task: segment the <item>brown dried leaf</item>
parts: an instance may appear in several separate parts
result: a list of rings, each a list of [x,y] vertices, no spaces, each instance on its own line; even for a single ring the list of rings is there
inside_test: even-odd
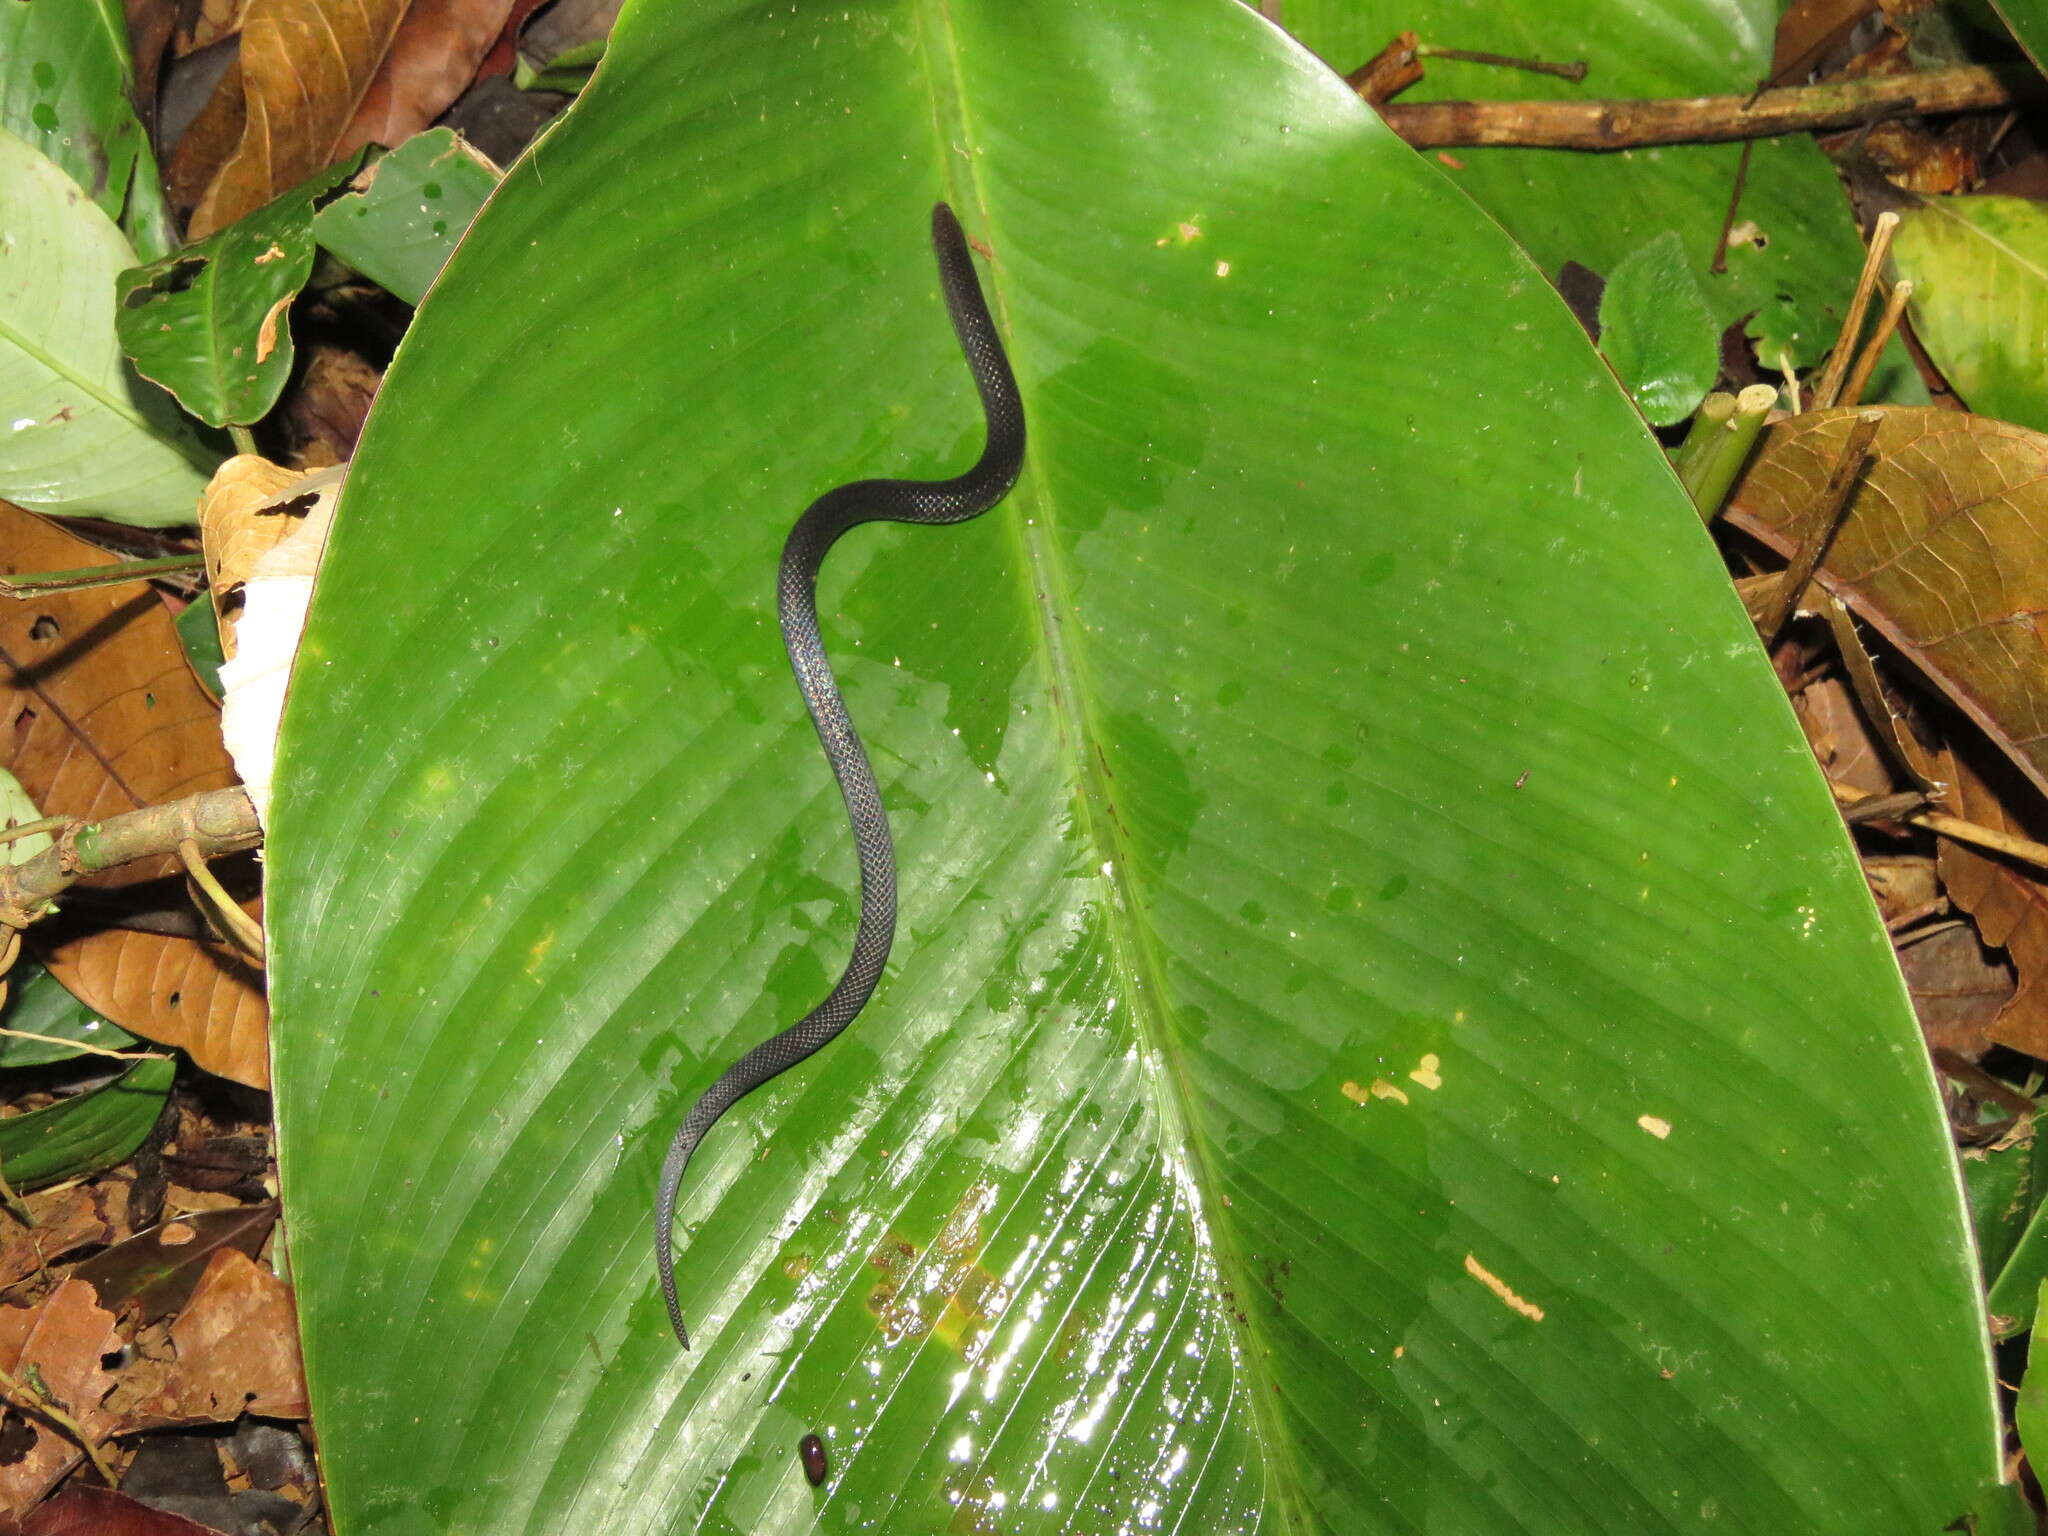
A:
[[[300,348],[303,364],[298,385],[289,392],[284,403],[284,422],[293,444],[293,461],[307,469],[345,463],[352,455],[383,375],[357,352],[316,341]]]
[[[113,1490],[82,1486],[65,1489],[29,1515],[22,1527],[22,1536],[224,1536],[216,1528],[139,1502]]]
[[[27,1226],[12,1216],[0,1216],[0,1293],[39,1273],[80,1247],[111,1243],[116,1235],[115,1214],[109,1210],[110,1198],[118,1186],[97,1184],[61,1186],[24,1197],[35,1226]]]
[[[270,1418],[304,1419],[308,1413],[290,1289],[278,1277],[237,1250],[218,1249],[193,1294],[170,1327],[177,1358],[155,1390],[137,1399],[118,1393],[113,1403],[122,1412],[124,1429],[151,1425],[232,1422],[245,1412]]]
[[[2048,1058],[2048,890],[2039,871],[1942,838],[1938,853],[1940,875],[1954,903],[1972,914],[1985,943],[2004,949],[2018,976],[2018,990],[1988,1027],[1988,1039],[2038,1057]],[[1938,776],[1950,787],[1945,801],[1955,815],[1982,826],[2037,840],[2048,840],[2048,818],[2030,789],[1998,759],[1982,775],[1963,754],[1950,753],[1940,765]]]
[[[370,142],[393,147],[430,125],[467,88],[505,24],[515,0],[413,0],[382,64],[370,85],[355,116],[338,141],[333,158],[339,158]]]
[[[2038,788],[2048,794],[2048,536],[2048,438],[2005,423],[1932,408],[1882,408],[1873,455],[1816,577],[1894,645],[2003,749]],[[1807,531],[1813,505],[1858,411],[1833,409],[1793,417],[1767,428],[1760,451],[1736,489],[1727,514],[1732,523],[1788,556]]]
[[[121,586],[54,595],[0,606],[0,755],[45,812],[94,819],[234,783],[215,707],[190,673],[170,617],[147,586]],[[107,927],[91,917],[94,894],[116,893],[190,910],[174,861],[128,866],[89,878],[66,904],[67,914],[36,925],[50,969],[87,1005],[136,1034],[185,1048],[204,1069],[253,1086],[267,1086],[267,1012],[258,975],[225,949],[174,936]],[[0,501],[0,569],[13,574],[112,564],[115,558],[47,521]]]
[[[258,455],[238,454],[222,463],[201,495],[198,511],[198,523],[225,658],[236,655],[235,618],[240,610],[240,592],[256,560],[300,525],[284,493],[303,476],[301,471],[274,464]]]
[[[0,1366],[26,1385],[31,1365],[58,1405],[95,1441],[105,1438],[116,1422],[102,1405],[115,1380],[100,1362],[120,1346],[113,1316],[99,1306],[90,1285],[71,1278],[35,1308],[0,1307]],[[33,1415],[24,1415],[34,1438],[24,1457],[0,1466],[0,1509],[30,1509],[84,1455],[78,1444]]]
[[[243,19],[238,67],[224,77],[200,119],[212,119],[224,94],[239,95],[242,128],[233,148],[207,176],[189,224],[188,239],[200,239],[261,206],[340,158],[338,149],[394,42],[408,0],[253,0]],[[200,167],[182,166],[178,184],[189,190]],[[208,149],[220,140],[219,123],[208,122]],[[232,121],[232,108],[220,107],[221,121]]]
[[[1945,1048],[1975,1062],[1989,1047],[1989,1026],[2014,993],[2013,972],[1995,956],[1987,953],[1976,932],[1960,921],[1900,947],[1899,960],[1924,1035],[1931,1048]]]

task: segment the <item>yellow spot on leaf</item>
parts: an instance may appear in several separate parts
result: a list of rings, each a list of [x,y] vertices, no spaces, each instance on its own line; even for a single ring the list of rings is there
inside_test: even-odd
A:
[[[1639,1127],[1660,1140],[1668,1138],[1673,1127],[1669,1121],[1645,1113],[1637,1119]]]
[[[1417,1068],[1408,1074],[1409,1078],[1424,1088],[1434,1091],[1442,1086],[1443,1079],[1440,1074],[1441,1059],[1436,1053],[1427,1053],[1421,1059]]]

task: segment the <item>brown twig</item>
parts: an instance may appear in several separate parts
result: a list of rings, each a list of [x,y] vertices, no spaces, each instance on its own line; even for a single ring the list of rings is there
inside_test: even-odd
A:
[[[1997,109],[2048,99],[2048,80],[2025,66],[1961,66],[1896,75],[1768,90],[1757,95],[1605,101],[1454,101],[1387,105],[1379,109],[1390,127],[1413,147],[1425,150],[1458,147],[1509,146],[1615,150],[1648,145],[1732,141],[1854,126],[1880,114],[1905,109],[1927,116]]]
[[[1881,412],[1867,410],[1851,424],[1827,483],[1815,503],[1812,521],[1772,595],[1764,601],[1756,621],[1760,637],[1768,650],[1791,618],[1846,511],[1852,489],[1867,460],[1870,445],[1883,419]]]
[[[1901,280],[1893,285],[1875,331],[1860,354],[1837,403],[1851,408],[1858,404],[1885,346],[1896,330],[1904,309],[1915,287],[1910,280]]]
[[[1968,843],[2019,859],[2048,871],[2048,846],[2037,841],[1975,823],[1928,808],[1901,811],[1896,819],[1914,824],[1956,841]],[[1828,784],[1838,803],[1853,812],[1866,801],[1877,798],[1843,784],[1830,780]]]
[[[1865,314],[1894,233],[1900,221],[1898,213],[1887,210],[1878,215],[1874,223],[1857,285],[1837,338],[1814,390],[1812,409],[1825,409],[1835,405],[1861,333]]]
[[[1417,50],[1420,57],[1444,59],[1496,67],[1508,68],[1562,78],[1575,83],[1583,80],[1590,69],[1586,61],[1555,62],[1483,52],[1424,45]]]
[[[1346,83],[1367,102],[1377,107],[1422,78],[1425,71],[1418,57],[1418,39],[1413,31],[1404,31],[1396,36],[1379,54],[1346,76]]]
[[[80,876],[144,858],[176,854],[180,843],[189,839],[200,853],[210,856],[250,849],[262,841],[262,828],[246,792],[240,786],[206,792],[110,817],[96,823],[70,822],[55,846],[17,864],[0,867],[0,923],[15,929],[31,920]]]
[[[1752,154],[1754,141],[1745,140],[1743,144],[1736,169],[1729,201],[1726,209],[1709,269],[1712,275],[1725,275],[1728,245],[1744,191]]]

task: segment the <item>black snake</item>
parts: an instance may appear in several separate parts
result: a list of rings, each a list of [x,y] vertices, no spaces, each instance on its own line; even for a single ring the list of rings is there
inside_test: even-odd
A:
[[[860,1013],[880,979],[893,944],[896,902],[895,865],[887,819],[864,748],[844,705],[820,636],[815,600],[816,579],[824,557],[841,535],[866,522],[949,524],[970,520],[993,508],[1015,484],[1026,440],[1022,404],[1007,359],[982,294],[963,232],[951,209],[942,202],[932,209],[932,238],[947,310],[978,390],[986,419],[986,445],[978,461],[962,475],[937,482],[874,478],[842,485],[818,497],[797,520],[785,544],[777,578],[778,619],[792,669],[842,794],[857,846],[860,882],[859,920],[850,961],[829,994],[804,1018],[744,1054],[701,1095],[676,1132],[661,1170],[654,1211],[657,1269],[670,1321],[684,1349],[690,1344],[677,1299],[671,1232],[679,1185],[691,1156],[710,1127],[741,1098],[824,1047]]]

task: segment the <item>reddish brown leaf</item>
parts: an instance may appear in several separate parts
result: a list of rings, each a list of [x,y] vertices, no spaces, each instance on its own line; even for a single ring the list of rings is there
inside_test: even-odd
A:
[[[219,729],[217,708],[191,676],[171,620],[146,586],[122,586],[52,596],[0,606],[0,717],[7,764],[45,813],[97,818],[235,782]],[[78,922],[67,916],[37,926],[51,970],[88,1005],[136,1034],[185,1048],[205,1069],[254,1086],[267,1085],[267,1014],[258,976],[224,949],[182,938]],[[15,574],[111,564],[115,558],[40,518],[0,501],[0,569]],[[66,912],[90,915],[94,892],[148,896],[159,905],[186,906],[182,884],[170,862],[130,866],[93,877]]]
[[[281,1279],[237,1250],[217,1250],[195,1291],[169,1329],[177,1357],[152,1392],[140,1397],[117,1396],[124,1428],[152,1425],[231,1422],[246,1412],[270,1418],[303,1419],[308,1415],[291,1292]]]
[[[229,1246],[253,1258],[261,1249],[279,1213],[275,1202],[186,1215],[160,1223],[79,1264],[75,1276],[92,1284],[105,1306],[118,1313],[132,1304],[142,1325],[153,1322],[184,1305],[217,1252]]]
[[[1973,915],[1985,943],[2005,949],[2019,979],[2016,992],[1989,1026],[1988,1039],[2039,1057],[2048,1057],[2048,891],[2036,870],[1942,838],[1938,854],[1941,877],[1953,902]],[[2048,839],[2048,817],[2025,785],[1998,760],[1992,772],[1981,775],[1963,754],[1949,754],[1935,772],[1948,789],[1944,804],[1954,814],[1979,825],[2039,841]]]
[[[71,1278],[36,1308],[0,1307],[0,1362],[16,1380],[28,1383],[31,1366],[56,1403],[95,1441],[101,1440],[114,1426],[102,1403],[114,1382],[101,1360],[120,1346],[113,1316],[100,1307],[89,1284]],[[73,1439],[32,1415],[24,1416],[34,1438],[25,1456],[0,1466],[0,1509],[29,1509],[85,1454]]]
[[[0,1217],[0,1293],[33,1275],[45,1273],[48,1267],[79,1247],[112,1243],[116,1232],[114,1217],[107,1207],[122,1204],[122,1186],[111,1182],[57,1187],[26,1196],[26,1204],[36,1223],[30,1227],[10,1217]]]
[[[433,123],[475,78],[480,63],[504,27],[515,0],[413,0],[381,66],[365,94],[354,118],[341,136],[330,158],[339,158],[368,143],[393,147]]]
[[[1938,928],[1923,939],[1904,944],[1898,956],[1924,1034],[1931,1048],[1946,1048],[1974,1062],[1988,1047],[1988,1028],[2015,991],[2012,973],[1996,956],[1987,954],[1976,933],[1965,923]]]
[[[22,1536],[223,1536],[216,1528],[149,1506],[117,1492],[103,1488],[77,1487],[62,1491],[27,1517],[22,1526]]]
[[[519,34],[528,17],[547,0],[515,0],[498,37],[480,62],[475,74],[478,80],[510,75],[515,72]]]
[[[1986,731],[2041,791],[2048,791],[2048,532],[2048,437],[2003,423],[1935,408],[1885,407],[1869,468],[1853,491],[1847,513],[1816,575]],[[1829,476],[1855,410],[1810,412],[1767,427],[1760,452],[1737,488],[1727,515],[1733,524],[1789,555],[1807,531],[1817,490]]]
[[[210,149],[233,110],[216,106],[223,94],[240,94],[241,127],[233,148],[206,179],[190,221],[189,238],[200,239],[266,203],[339,158],[338,148],[389,52],[407,8],[407,0],[252,0],[243,19],[238,68],[228,72],[204,112]],[[181,166],[179,184],[189,190],[201,167],[190,163]]]

